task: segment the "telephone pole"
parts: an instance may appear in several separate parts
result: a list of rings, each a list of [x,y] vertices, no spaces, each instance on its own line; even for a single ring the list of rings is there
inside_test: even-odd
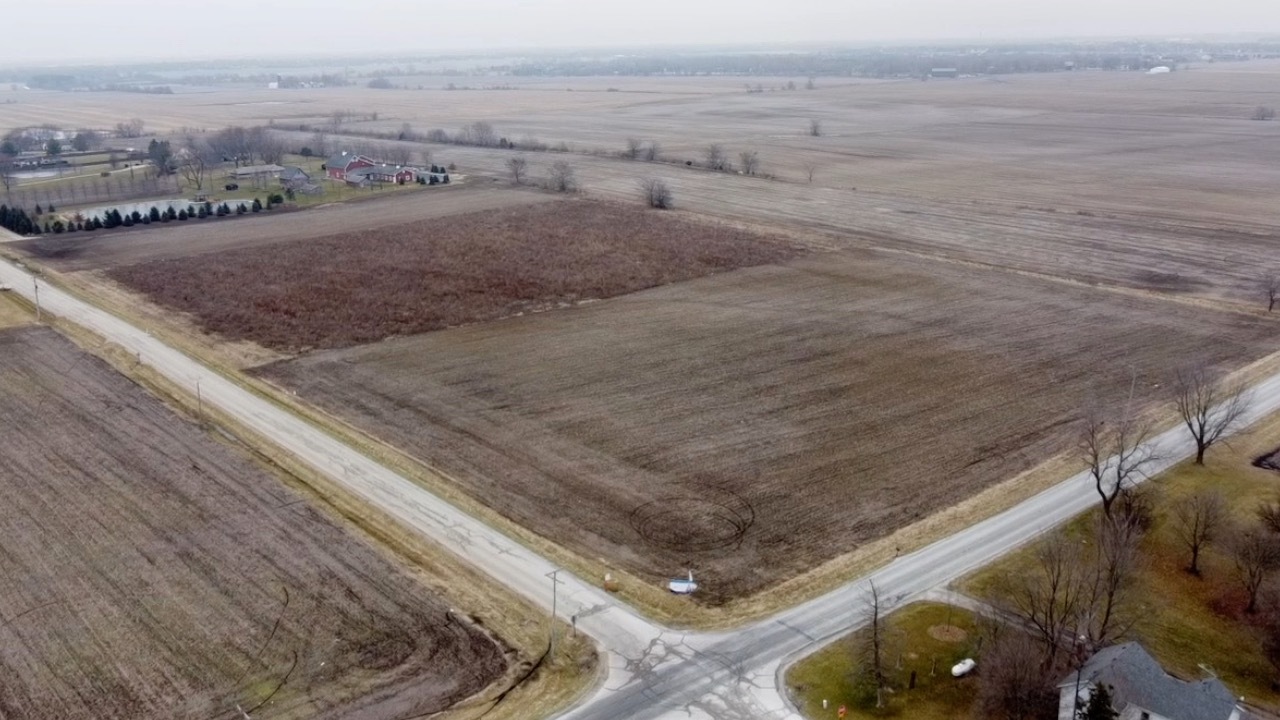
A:
[[[35,306],[36,319],[37,323],[41,322],[41,308],[39,298],[39,290],[38,279],[33,275],[32,279],[33,281]]]
[[[555,655],[556,631],[557,597],[558,599],[558,583],[557,576],[561,569],[557,569],[545,575],[552,580],[553,594],[553,603],[550,618],[549,639],[549,655],[554,662]]]

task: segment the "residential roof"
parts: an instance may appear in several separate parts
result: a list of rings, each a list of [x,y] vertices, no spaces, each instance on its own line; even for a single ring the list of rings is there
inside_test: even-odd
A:
[[[372,175],[394,175],[404,171],[408,171],[416,173],[421,172],[417,169],[409,166],[392,165],[385,163],[380,163],[372,166],[356,168],[347,173],[349,176]]]
[[[1236,707],[1236,700],[1229,690],[1218,679],[1207,679],[1197,682],[1185,682],[1169,675],[1160,665],[1139,643],[1131,642],[1108,647],[1094,654],[1081,668],[1081,682],[1095,685],[1103,683],[1114,688],[1113,696],[1119,710],[1130,704],[1172,720],[1228,720]],[[1059,688],[1076,685],[1076,673],[1072,672],[1059,684]]]
[[[282,168],[280,175],[282,179],[308,179],[310,176],[307,172],[300,168],[295,166],[286,166]]]
[[[275,164],[268,164],[266,165],[247,166],[239,167],[234,169],[234,175],[239,176],[249,176],[263,174],[274,174],[279,173],[285,169],[283,167]]]
[[[359,159],[363,159],[369,162],[369,159],[356,153],[348,151],[343,152],[332,156],[325,162],[325,168],[336,169],[345,169],[352,162]]]

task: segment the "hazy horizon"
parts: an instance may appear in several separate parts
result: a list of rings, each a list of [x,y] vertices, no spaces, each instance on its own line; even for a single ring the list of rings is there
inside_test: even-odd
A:
[[[212,13],[157,0],[118,0],[104,4],[79,0],[48,0],[14,7],[5,13],[12,27],[29,27],[33,31],[10,33],[0,51],[0,65],[16,65],[260,57],[450,53],[491,50],[663,46],[896,42],[990,39],[996,41],[1116,37],[1173,37],[1276,32],[1280,21],[1267,0],[1222,0],[1212,6],[1186,0],[1137,0],[1117,6],[1108,0],[1081,0],[1035,8],[1014,0],[973,0],[960,6],[950,0],[793,0],[789,3],[733,2],[726,0],[653,0],[633,7],[601,0],[480,0],[460,7],[401,0],[366,0],[356,3],[323,0],[268,3],[226,0]]]

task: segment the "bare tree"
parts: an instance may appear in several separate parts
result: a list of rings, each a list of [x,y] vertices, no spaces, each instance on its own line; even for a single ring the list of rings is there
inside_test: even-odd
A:
[[[805,171],[808,183],[812,184],[817,168],[815,164],[806,164],[803,169]]]
[[[332,133],[337,134],[339,131],[348,114],[346,111],[340,110],[334,110],[331,114],[329,120],[329,126]]]
[[[866,625],[864,640],[858,649],[858,662],[865,672],[867,679],[873,683],[876,690],[876,708],[884,708],[884,692],[888,684],[888,677],[885,666],[887,634],[885,612],[887,603],[874,583],[870,583],[868,592],[864,600]]]
[[[1217,540],[1228,519],[1225,498],[1220,490],[1214,489],[1206,491],[1199,491],[1183,497],[1173,503],[1173,530],[1178,539],[1190,551],[1190,561],[1187,569],[1192,575],[1200,576],[1198,560],[1203,549]]]
[[[414,141],[418,139],[410,123],[406,122],[401,124],[401,127],[397,138],[402,141]]]
[[[517,156],[507,159],[505,164],[512,180],[513,184],[519,185],[523,183],[527,170],[528,163],[526,158],[522,156]]]
[[[393,164],[403,166],[412,164],[413,155],[413,149],[405,145],[396,144],[388,147],[383,151],[387,161]]]
[[[1129,409],[1122,415],[1108,422],[1097,409],[1087,413],[1080,441],[1080,453],[1102,501],[1105,516],[1111,517],[1113,504],[1118,497],[1130,491],[1135,485],[1146,477],[1146,469],[1158,460],[1150,443],[1151,427],[1133,417]]]
[[[218,162],[218,156],[203,139],[190,135],[185,139],[184,146],[180,152],[178,171],[187,184],[193,186],[197,193],[202,192],[210,170]]]
[[[1197,449],[1195,463],[1203,466],[1206,450],[1238,426],[1249,407],[1250,399],[1245,387],[1239,383],[1228,385],[1219,374],[1213,372],[1204,365],[1198,365],[1178,371],[1173,384],[1174,401],[1179,414],[1196,444]]]
[[[750,175],[756,175],[760,164],[758,154],[755,150],[750,151],[742,151],[739,155],[743,173]]]
[[[1275,538],[1264,532],[1259,528],[1250,528],[1237,534],[1232,543],[1232,551],[1237,577],[1248,596],[1248,603],[1244,612],[1252,614],[1257,610],[1257,601],[1260,590],[1277,565],[1280,561],[1280,549]]]
[[[463,128],[457,138],[458,143],[487,147],[497,146],[499,140],[496,130],[489,122],[479,121]]]
[[[328,156],[329,145],[327,135],[323,130],[315,132],[312,137],[310,146],[314,155],[324,158]]]
[[[1273,120],[1276,116],[1276,111],[1274,108],[1263,106],[1259,106],[1255,110],[1251,118],[1256,121],[1268,121]]]
[[[17,183],[16,168],[15,163],[12,157],[6,154],[0,153],[0,183],[3,187],[6,197],[10,195],[12,188]]]
[[[808,130],[808,135],[814,137],[820,137],[823,133],[823,124],[821,120],[816,118],[809,121]]]
[[[672,193],[666,181],[660,178],[644,178],[639,181],[639,186],[643,194],[644,200],[649,207],[657,209],[670,209],[674,206]]]
[[[661,152],[661,146],[656,142],[650,142],[644,152],[644,159],[648,161],[656,161],[660,158]]]
[[[626,141],[626,149],[624,152],[624,157],[628,159],[634,160],[639,159],[643,145],[643,141],[637,138],[628,138]]]
[[[1046,650],[1043,670],[1048,670],[1056,661],[1065,638],[1073,637],[1086,602],[1085,563],[1080,550],[1080,544],[1059,531],[1052,534],[1036,547],[1034,570],[1009,579],[1009,585],[1002,593],[1010,611],[1042,642]]]
[[[116,134],[121,138],[137,138],[142,136],[145,126],[144,121],[138,118],[134,118],[126,122],[120,122],[116,124],[115,129]]]
[[[252,164],[254,152],[254,138],[246,128],[239,126],[230,126],[212,134],[204,143],[209,151],[223,159],[233,161],[237,167]],[[187,146],[191,147],[193,135],[187,134]]]
[[[1098,521],[1093,545],[1095,552],[1080,610],[1082,615],[1076,624],[1076,635],[1084,638],[1089,647],[1096,650],[1111,644],[1129,632],[1138,619],[1133,600],[1133,591],[1140,559],[1139,545],[1142,530],[1138,523],[1130,518],[1113,519],[1103,516]]]
[[[1043,646],[1033,638],[1013,628],[1007,628],[986,639],[976,701],[979,717],[994,720],[1025,720],[1029,718],[1054,717],[1058,699],[1053,672],[1045,670],[1045,652]]]
[[[568,163],[564,161],[557,161],[551,166],[548,178],[548,188],[556,192],[566,193],[575,191],[577,188],[576,175],[573,167]]]
[[[1280,302],[1280,274],[1268,274],[1263,277],[1259,284],[1262,291],[1267,301],[1267,311],[1271,313],[1279,300]]]
[[[716,171],[727,171],[731,169],[730,163],[727,154],[721,144],[711,144],[704,152],[706,167]]]

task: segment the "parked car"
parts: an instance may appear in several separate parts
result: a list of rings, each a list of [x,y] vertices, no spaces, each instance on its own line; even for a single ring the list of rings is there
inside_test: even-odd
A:
[[[974,670],[976,666],[976,661],[971,658],[967,658],[953,666],[952,670],[951,670],[953,677],[962,677],[968,674]]]
[[[229,183],[224,186],[224,190],[230,191],[234,191],[239,189],[238,183]]]

